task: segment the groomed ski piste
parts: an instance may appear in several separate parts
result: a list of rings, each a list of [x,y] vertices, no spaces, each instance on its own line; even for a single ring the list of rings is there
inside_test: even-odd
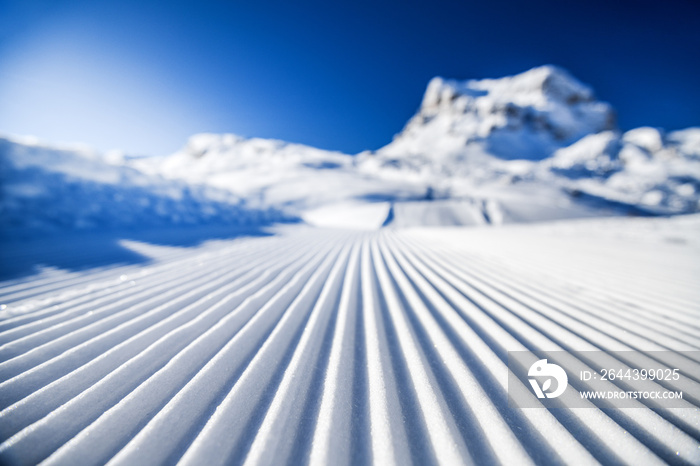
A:
[[[700,400],[686,397],[683,408],[664,408],[644,399],[638,409],[615,409],[596,399],[589,408],[519,409],[508,406],[508,350],[666,351],[662,363],[678,367],[689,377],[676,389],[695,390],[700,382],[700,362],[677,352],[700,350],[700,215],[665,219],[614,218],[493,227],[449,227],[346,231],[295,225],[269,228],[265,235],[238,235],[184,248],[125,239],[120,245],[148,260],[69,268],[45,267],[0,283],[0,463],[63,465],[207,464],[573,464],[700,464]],[[81,251],[65,250],[56,241],[52,255],[43,250],[42,256],[81,263]],[[29,253],[17,248],[5,260],[21,263]],[[86,242],[82,255],[95,255]]]

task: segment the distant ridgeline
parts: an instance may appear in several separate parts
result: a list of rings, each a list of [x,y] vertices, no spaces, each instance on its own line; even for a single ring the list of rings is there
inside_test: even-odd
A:
[[[426,225],[475,225],[617,215],[667,215],[700,212],[700,127],[671,132],[645,127],[622,133],[617,129],[612,106],[596,100],[592,90],[558,67],[543,66],[509,78],[457,81],[434,78],[428,86],[418,111],[391,143],[376,151],[350,155],[274,140],[246,139],[230,134],[202,134],[193,136],[183,149],[167,157],[130,158],[123,156],[102,156],[86,150],[59,149],[10,139],[0,139],[1,215],[4,229],[51,229],[111,227],[124,225],[226,223],[261,224],[299,219],[315,225],[369,228]]]
[[[81,229],[137,228],[176,225],[193,225],[207,223],[245,225],[268,224],[295,219],[271,208],[256,208],[230,192],[203,185],[197,185],[146,174],[119,161],[112,163],[100,155],[84,149],[58,149],[32,143],[26,143],[0,138],[0,219],[3,234],[24,234]]]

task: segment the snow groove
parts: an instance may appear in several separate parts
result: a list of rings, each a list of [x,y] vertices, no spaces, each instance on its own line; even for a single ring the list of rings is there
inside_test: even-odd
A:
[[[87,272],[46,271],[37,277],[0,282],[0,296],[7,307],[0,323],[0,461],[4,464],[267,464],[474,464],[555,464],[559,463],[700,464],[700,398],[700,361],[677,352],[700,349],[697,250],[646,252],[644,261],[635,267],[633,246],[611,240],[597,248],[583,246],[568,254],[577,261],[568,263],[547,248],[566,252],[578,245],[576,237],[555,239],[504,229],[493,235],[478,229],[390,230],[363,232],[303,229],[261,238],[223,240],[189,249],[162,249],[152,263],[106,267]],[[613,362],[628,364],[660,363],[689,375],[681,381],[648,382],[646,387],[684,390],[686,409],[668,409],[651,400],[639,401],[640,409],[614,410],[603,400],[589,401],[590,409],[514,409],[508,406],[508,350],[538,351],[637,350],[636,360],[613,360],[614,356],[568,357],[571,370],[586,370]],[[659,271],[656,267],[670,259],[674,267]],[[588,389],[585,382],[571,381],[576,390]]]

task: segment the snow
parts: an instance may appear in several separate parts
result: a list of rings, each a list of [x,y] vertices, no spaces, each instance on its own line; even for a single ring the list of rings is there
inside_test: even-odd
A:
[[[622,202],[631,205],[640,205],[654,213],[669,214],[695,212],[700,206],[698,192],[700,185],[700,162],[693,154],[693,145],[685,142],[684,131],[667,138],[659,130],[651,128],[639,128],[625,133],[607,132],[588,136],[570,146],[557,151],[548,164],[558,174],[564,177],[558,181],[569,188],[609,200]],[[693,134],[696,130],[688,129],[686,134]]]
[[[317,212],[331,212],[335,207],[350,210],[345,214],[338,214],[339,226],[348,226],[351,222],[342,219],[353,217],[358,208],[370,211],[386,211],[385,207],[368,205],[365,209],[359,204],[418,197],[426,190],[421,184],[398,180],[389,181],[358,173],[353,156],[274,140],[246,139],[230,134],[219,135],[201,134],[193,136],[183,150],[163,159],[140,159],[133,162],[133,166],[146,172],[192,183],[202,183],[228,191],[264,207],[282,209],[291,216],[313,219],[318,217]],[[374,223],[379,227],[384,219]]]
[[[463,81],[432,79],[418,111],[394,140],[381,149],[352,155],[278,141],[224,134],[194,134],[180,152],[164,157],[132,157],[116,150],[102,155],[84,147],[53,147],[28,138],[0,138],[0,463],[5,464],[387,464],[700,463],[699,311],[700,291],[700,127],[671,132],[645,127],[623,132],[616,128],[611,106],[596,100],[592,89],[558,67],[546,66],[505,78]],[[651,400],[632,401],[637,410],[611,409],[603,401],[587,402],[587,409],[512,409],[508,404],[508,351],[529,350],[604,351],[603,362],[616,362],[611,351],[631,350],[693,376],[667,385],[687,393],[679,408],[666,408]],[[571,354],[563,363],[570,373],[590,369],[591,359]]]
[[[484,202],[497,207],[498,212],[511,212],[493,223],[615,215],[662,215],[697,212],[700,207],[699,129],[692,128],[667,134],[655,128],[640,128],[622,133],[614,126],[614,112],[608,104],[596,101],[592,90],[559,68],[546,65],[515,76],[497,79],[457,81],[435,78],[430,82],[419,111],[391,143],[375,152],[363,153],[358,156],[358,169],[385,178],[419,180],[439,193],[439,199],[452,198],[454,207],[441,217],[444,225],[454,224],[456,217],[465,225],[474,223],[473,206]],[[411,207],[415,201],[393,210],[416,213],[402,225],[435,224],[435,215],[424,212],[445,211],[444,207],[430,206]]]
[[[472,80],[464,82],[434,78],[428,86],[419,112],[393,142],[380,150],[379,154],[398,155],[402,153],[430,155],[436,149],[441,152],[458,152],[464,144],[480,146],[493,155],[507,159],[543,159],[558,147],[574,142],[585,135],[613,128],[614,118],[611,106],[594,100],[592,91],[560,68],[549,66],[543,66],[515,76],[498,79]]]
[[[649,127],[641,127],[629,131],[624,134],[622,139],[624,143],[632,144],[644,150],[649,154],[653,154],[661,151],[664,145],[661,132],[658,129]]]
[[[186,248],[131,241],[122,245],[148,257],[146,262],[116,262],[97,269],[44,270],[38,274],[0,282],[0,381],[0,462],[12,464],[120,464],[178,462],[183,464],[270,463],[451,463],[634,462],[638,464],[680,461],[698,463],[698,409],[693,398],[683,401],[688,409],[530,409],[515,412],[507,407],[507,351],[537,348],[578,350],[607,349],[674,352],[700,349],[695,317],[699,311],[700,215],[663,219],[614,218],[492,227],[426,227],[365,232],[298,226],[273,227],[267,236],[234,236]],[[72,255],[63,239],[47,246],[54,252],[41,258]],[[684,372],[698,373],[698,360],[683,359]],[[588,361],[571,358],[569,370],[587,369]],[[13,250],[18,259],[32,252],[20,246]],[[87,256],[101,246],[85,242]]]
[[[700,128],[689,128],[684,130],[680,130],[668,133],[667,138],[666,138],[668,142],[676,146],[680,154],[682,154],[686,157],[697,160],[700,156]]]
[[[394,140],[377,151],[351,155],[275,140],[206,133],[192,136],[180,152],[164,157],[131,157],[116,150],[103,155],[85,148],[53,148],[31,140],[0,140],[2,191],[0,214],[7,229],[23,233],[53,230],[137,227],[147,225],[224,223],[229,224],[256,224],[290,220],[326,227],[370,229],[426,225],[474,225],[618,215],[670,215],[700,211],[700,129],[694,128],[667,133],[655,128],[639,128],[623,133],[615,127],[612,107],[596,100],[592,89],[556,66],[542,66],[514,76],[497,79],[459,81],[436,78],[430,81],[418,112]]]
[[[305,222],[314,226],[321,227],[366,230],[376,230],[382,227],[388,216],[391,208],[391,204],[387,202],[375,202],[371,203],[361,202],[346,202],[341,203],[325,205],[316,209],[308,210],[304,213],[302,217]]]
[[[246,200],[229,192],[206,185],[189,184],[165,179],[159,176],[145,173],[114,160],[107,160],[98,154],[90,151],[71,148],[55,148],[35,143],[28,144],[8,139],[0,139],[0,213],[4,235],[24,235],[50,231],[54,232],[75,229],[141,228],[159,225],[216,223],[233,224],[261,224],[295,219],[271,208],[260,209],[248,204]]]

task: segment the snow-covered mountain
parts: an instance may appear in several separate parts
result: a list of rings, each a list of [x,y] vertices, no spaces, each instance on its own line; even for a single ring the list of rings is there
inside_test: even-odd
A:
[[[667,215],[700,211],[700,127],[667,133],[655,128],[640,128],[623,133],[616,127],[613,107],[596,99],[592,90],[558,67],[542,66],[509,78],[460,81],[433,78],[415,115],[393,141],[378,150],[353,156],[275,140],[247,139],[230,134],[201,134],[191,137],[184,149],[165,157],[132,158],[100,156],[89,151],[60,149],[5,139],[0,144],[3,195],[0,205],[4,224],[23,227],[129,225],[157,223],[254,222],[296,217],[314,225],[371,228],[392,226],[493,224],[614,215]]]
[[[261,224],[292,219],[273,209],[259,208],[226,190],[217,189],[210,186],[174,181],[152,174],[148,174],[126,165],[123,159],[111,159],[85,148],[55,148],[31,141],[0,138],[0,217],[4,233],[25,233],[33,231],[58,231],[68,229],[117,228],[137,228],[160,225],[215,223],[233,224]]]
[[[484,221],[492,223],[617,214],[637,214],[662,215],[697,212],[700,208],[700,127],[667,133],[655,128],[640,128],[623,133],[615,126],[615,113],[609,104],[597,101],[591,89],[558,67],[543,66],[512,77],[459,82],[434,78],[429,84],[418,112],[391,143],[377,151],[360,154],[358,164],[364,170],[389,178],[412,176],[436,188],[442,197],[461,200],[471,205],[489,205],[494,215],[484,210]],[[413,206],[414,211],[433,210],[434,205]],[[464,211],[463,205],[455,205],[451,216]],[[408,214],[407,224],[422,223]]]
[[[575,79],[562,69],[551,66],[543,66],[515,76],[496,79],[457,81],[436,77],[429,83],[419,110],[393,142],[377,152],[383,156],[403,158],[422,155],[442,159],[447,156],[460,156],[466,152],[482,152],[505,159],[540,160],[551,155],[554,150],[570,144],[588,134],[615,128],[615,115],[610,105],[595,100],[592,90]]]

